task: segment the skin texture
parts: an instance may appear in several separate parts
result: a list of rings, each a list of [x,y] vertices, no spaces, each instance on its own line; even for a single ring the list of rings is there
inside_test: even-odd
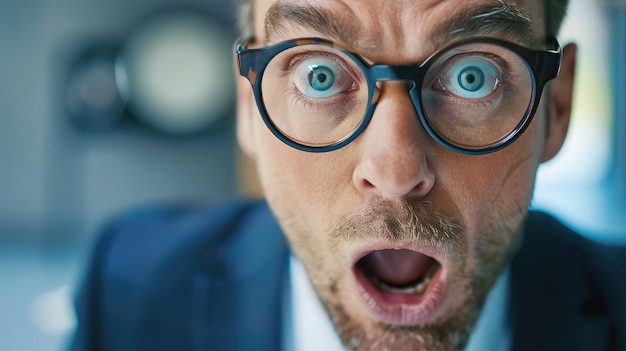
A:
[[[238,137],[242,149],[255,159],[264,193],[294,252],[303,263],[318,294],[346,346],[360,350],[411,349],[440,350],[459,349],[464,346],[486,295],[503,267],[515,252],[531,198],[538,165],[552,158],[562,146],[569,122],[576,47],[569,46],[565,49],[561,73],[544,91],[542,102],[530,126],[516,142],[499,152],[480,156],[469,156],[453,153],[433,141],[421,126],[404,84],[400,82],[384,82],[379,101],[369,126],[355,141],[339,150],[318,154],[295,150],[276,139],[264,125],[257,110],[249,81],[238,78]],[[458,0],[438,1],[386,1],[310,0],[291,2],[329,9],[356,27],[358,41],[343,43],[371,62],[387,64],[419,63],[447,42],[438,42],[441,21],[490,2]],[[409,247],[432,250],[440,256],[447,273],[448,282],[443,301],[432,318],[419,325],[400,326],[383,323],[374,316],[359,297],[352,270],[356,254],[370,247]],[[277,1],[261,0],[253,2],[254,35],[259,45],[301,37],[324,36],[312,29],[286,22],[268,32],[265,26],[267,9]],[[531,19],[534,39],[542,39],[541,5],[522,2],[512,4]]]

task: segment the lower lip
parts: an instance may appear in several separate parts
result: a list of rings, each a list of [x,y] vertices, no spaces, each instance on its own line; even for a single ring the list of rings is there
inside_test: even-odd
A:
[[[360,270],[353,268],[359,293],[363,301],[375,319],[387,324],[403,326],[418,325],[426,323],[430,321],[435,317],[444,298],[446,284],[444,270],[443,266],[440,266],[431,280],[424,294],[420,295],[396,293],[382,291],[376,288],[364,274]]]

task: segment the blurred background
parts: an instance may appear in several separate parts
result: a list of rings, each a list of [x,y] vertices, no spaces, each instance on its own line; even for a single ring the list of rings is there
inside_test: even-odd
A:
[[[251,186],[237,178],[247,170],[241,164],[234,135],[233,111],[232,44],[236,36],[233,6],[226,0],[135,0],[131,2],[118,0],[4,0],[0,1],[0,221],[0,350],[30,351],[64,350],[75,324],[71,300],[97,230],[108,218],[131,208],[165,202],[215,202],[241,195]],[[609,243],[626,243],[626,72],[626,1],[572,0],[572,7],[561,36],[562,43],[574,41],[579,45],[578,78],[572,127],[562,154],[540,169],[533,207],[552,213],[592,239]]]

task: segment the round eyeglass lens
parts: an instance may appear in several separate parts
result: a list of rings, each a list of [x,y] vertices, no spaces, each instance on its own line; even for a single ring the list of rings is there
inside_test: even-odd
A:
[[[341,141],[352,134],[362,122],[368,103],[368,85],[360,67],[352,58],[341,51],[330,46],[318,44],[308,44],[294,47],[281,52],[270,61],[262,75],[261,82],[262,100],[266,114],[276,129],[291,140],[306,146],[327,146]]]
[[[430,61],[421,91],[421,104],[425,119],[438,135],[453,145],[470,149],[480,149],[498,144],[506,140],[517,131],[521,124],[528,116],[532,108],[535,91],[533,75],[525,60],[515,52],[502,46],[486,43],[471,43],[455,47],[439,55]]]

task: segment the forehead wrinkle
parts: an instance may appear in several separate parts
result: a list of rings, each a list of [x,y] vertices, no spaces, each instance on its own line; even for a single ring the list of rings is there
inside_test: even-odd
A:
[[[459,37],[465,37],[497,35],[528,45],[533,43],[532,21],[526,13],[513,4],[499,0],[492,4],[480,7],[473,10],[455,15],[443,23],[437,31],[443,37],[442,42],[448,42]]]

